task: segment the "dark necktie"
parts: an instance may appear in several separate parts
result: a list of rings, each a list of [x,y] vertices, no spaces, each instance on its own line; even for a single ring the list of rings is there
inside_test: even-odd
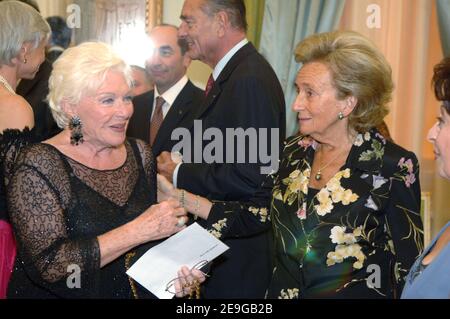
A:
[[[164,105],[165,101],[161,96],[156,97],[155,110],[151,120],[150,131],[150,145],[153,145],[159,129],[161,126],[163,121],[163,117],[162,106]]]
[[[211,74],[208,80],[205,91],[205,96],[208,96],[209,93],[213,87],[215,82],[212,74]]]

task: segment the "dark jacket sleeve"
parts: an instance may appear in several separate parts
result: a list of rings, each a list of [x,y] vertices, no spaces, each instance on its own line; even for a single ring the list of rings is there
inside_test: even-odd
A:
[[[258,142],[246,140],[245,155],[245,164],[238,160],[240,155],[242,158],[242,148],[238,149],[235,141],[234,147],[224,135],[224,163],[185,163],[180,166],[177,177],[177,187],[185,189],[191,192],[211,199],[228,200],[240,200],[250,198],[264,180],[265,176],[271,172],[271,168],[275,168],[278,163],[280,148],[285,137],[284,101],[278,96],[272,94],[268,83],[263,83],[252,77],[244,77],[234,83],[230,95],[228,90],[221,93],[229,95],[227,105],[232,106],[232,110],[236,110],[236,114],[224,114],[228,119],[231,115],[235,118],[232,129],[239,129],[256,131]],[[233,150],[234,154],[232,163],[226,160]],[[273,155],[269,158],[261,158],[261,153]],[[266,135],[260,133],[266,131]]]
[[[274,175],[268,175],[255,194],[248,201],[242,202],[230,202],[214,201],[211,211],[208,218],[206,227],[209,232],[218,238],[222,239],[229,238],[235,238],[251,236],[264,231],[268,229],[271,224],[270,217],[271,193],[273,185]]]
[[[413,264],[420,255],[423,249],[423,227],[420,214],[421,200],[421,193],[419,179],[419,166],[416,156],[409,151],[407,155],[401,160],[407,164],[403,165],[395,163],[397,167],[396,171],[391,179],[391,188],[390,193],[395,195],[390,198],[387,209],[386,222],[388,228],[387,230],[391,237],[392,241],[393,251],[395,255],[394,276],[394,282],[397,286],[397,292],[400,293],[404,285],[404,280]]]

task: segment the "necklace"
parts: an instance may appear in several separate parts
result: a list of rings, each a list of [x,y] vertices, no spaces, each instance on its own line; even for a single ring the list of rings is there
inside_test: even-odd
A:
[[[335,157],[325,165],[319,168],[315,175],[315,180],[317,181],[321,180],[322,176],[322,171],[326,168],[344,153],[342,151],[341,153],[337,153],[339,154]],[[320,162],[320,165],[322,165],[322,162]]]
[[[11,93],[15,95],[16,94],[12,87],[10,85],[4,77],[0,75],[0,83],[2,83],[5,88]]]

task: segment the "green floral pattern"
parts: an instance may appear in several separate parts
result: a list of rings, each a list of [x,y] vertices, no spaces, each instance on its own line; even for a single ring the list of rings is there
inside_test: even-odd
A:
[[[219,202],[214,204],[208,222],[220,238],[257,233],[271,225],[274,233],[274,268],[272,280],[267,292],[267,298],[334,298],[338,297],[359,298],[399,298],[407,272],[423,248],[422,225],[420,217],[420,187],[418,179],[419,169],[415,155],[384,139],[375,129],[357,137],[344,166],[327,183],[323,188],[314,192],[308,188],[311,175],[311,168],[317,143],[309,137],[301,136],[292,137],[286,141],[279,172],[267,178],[254,198],[247,203]],[[379,286],[371,284],[372,265],[379,266]],[[218,229],[217,222],[225,218],[228,222]]]

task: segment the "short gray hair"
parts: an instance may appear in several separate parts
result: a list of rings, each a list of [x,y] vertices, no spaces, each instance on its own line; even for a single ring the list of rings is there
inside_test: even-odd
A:
[[[123,74],[128,85],[131,89],[132,84],[131,69],[117,53],[107,44],[99,42],[87,42],[65,50],[59,58],[54,63],[52,72],[49,81],[49,90],[48,99],[52,114],[58,126],[63,129],[67,127],[69,122],[69,116],[62,107],[62,102],[65,101],[73,105],[77,105],[83,97],[96,91],[103,85],[108,71],[114,71]]]
[[[246,17],[246,8],[244,0],[204,0],[204,1],[201,7],[205,14],[211,17],[217,13],[221,11],[225,11],[228,15],[232,26],[233,27],[246,32],[248,28]]]
[[[10,64],[12,59],[18,55],[21,49],[23,44],[28,42],[33,44],[33,48],[37,48],[44,39],[48,38],[51,31],[50,27],[44,18],[32,7],[18,1],[0,1],[0,65]]]

